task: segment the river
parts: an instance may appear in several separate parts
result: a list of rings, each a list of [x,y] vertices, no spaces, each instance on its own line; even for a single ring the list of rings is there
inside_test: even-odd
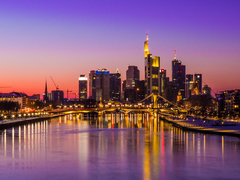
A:
[[[149,115],[133,114],[126,118],[123,114],[108,114],[101,117],[87,117],[69,114],[65,116],[4,130],[0,132],[0,179],[33,179],[37,180],[44,179],[100,179],[104,180],[113,179],[172,179],[170,180],[179,179],[239,179],[240,175],[240,139],[235,137],[222,136],[218,135],[210,135],[184,131]]]

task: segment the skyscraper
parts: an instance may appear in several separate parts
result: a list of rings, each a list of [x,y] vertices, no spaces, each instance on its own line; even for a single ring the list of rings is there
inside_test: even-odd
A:
[[[87,79],[86,75],[80,75],[79,80],[79,101],[81,101],[87,99]]]
[[[109,71],[106,70],[108,69],[101,69],[94,71],[95,70],[90,71],[89,78],[89,96],[97,101],[109,101],[110,94],[109,91],[110,90],[109,83]]]
[[[202,74],[194,74],[194,80],[192,89],[191,94],[192,95],[198,95],[202,94]]]
[[[120,101],[121,97],[121,75],[118,69],[117,69],[116,73],[111,73],[110,76],[110,100],[115,101]]]
[[[153,93],[157,93],[160,94],[160,57],[158,56],[152,57],[152,53],[151,55],[148,46],[148,33],[147,36],[145,43],[144,41],[144,46],[145,64],[145,97]]]
[[[139,75],[139,70],[137,66],[128,66],[128,70],[126,72],[126,79],[123,84],[124,95],[124,99],[128,101],[132,101],[132,102],[136,101],[137,98],[136,95],[137,86],[140,78]]]
[[[172,83],[174,91],[173,96],[174,96],[173,99],[175,101],[179,91],[180,91],[183,98],[185,97],[185,82],[186,72],[186,68],[183,64],[182,66],[182,62],[176,58],[176,50],[175,48],[175,53],[174,60],[172,60]]]
[[[195,75],[195,79],[198,83],[199,93],[202,94],[202,74],[195,74],[194,77]]]
[[[160,72],[160,95],[164,97],[165,98],[167,98],[168,87],[169,79],[170,78],[166,77],[166,71],[165,69],[161,69]]]
[[[191,92],[193,85],[193,74],[187,74],[186,77],[186,83],[185,92],[185,96],[186,98],[190,98],[191,94]]]

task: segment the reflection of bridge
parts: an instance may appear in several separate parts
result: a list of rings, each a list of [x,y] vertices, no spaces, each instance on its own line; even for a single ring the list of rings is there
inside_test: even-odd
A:
[[[76,106],[72,106],[66,107],[65,105],[65,109],[60,109],[48,112],[51,113],[68,113],[66,114],[75,113],[96,113],[101,114],[105,112],[120,112],[124,113],[135,112],[168,112],[172,113],[175,111],[177,111],[183,113],[187,113],[187,110],[183,108],[179,107],[158,94],[152,94],[150,95],[144,99],[136,103],[130,104],[132,105],[126,104],[117,104],[119,105],[111,104],[105,105],[105,107],[87,108]],[[164,107],[158,105],[158,98],[160,98],[165,102],[171,105],[173,107],[169,108],[162,108]],[[154,105],[144,105],[141,103],[149,99],[150,98],[152,98],[153,104]]]

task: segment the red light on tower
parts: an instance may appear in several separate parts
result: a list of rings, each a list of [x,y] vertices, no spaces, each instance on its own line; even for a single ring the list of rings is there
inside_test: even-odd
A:
[[[162,69],[161,72],[164,73],[164,69]]]

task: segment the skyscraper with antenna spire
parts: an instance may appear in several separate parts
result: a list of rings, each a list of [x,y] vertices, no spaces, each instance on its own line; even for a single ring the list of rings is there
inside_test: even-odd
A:
[[[145,42],[144,43],[144,47],[145,65],[145,97],[153,93],[157,93],[160,94],[160,57],[158,56],[152,57],[152,53],[151,55],[148,46],[148,39],[149,41],[148,35],[148,31],[147,33],[147,37]]]
[[[172,61],[172,82],[173,88],[172,86],[173,98],[174,102],[177,98],[178,92],[181,92],[182,97],[184,98],[185,96],[185,84],[186,72],[186,68],[184,64],[183,66],[181,61],[177,59],[176,54],[176,50],[175,48],[175,52],[174,59]]]

